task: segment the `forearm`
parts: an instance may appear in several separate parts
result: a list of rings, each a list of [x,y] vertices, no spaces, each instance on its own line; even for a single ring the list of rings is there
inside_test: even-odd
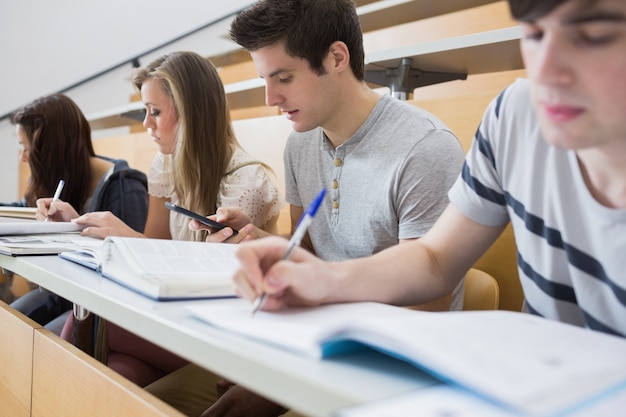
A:
[[[399,305],[421,304],[444,296],[450,293],[460,278],[453,276],[445,276],[434,257],[420,241],[415,241],[392,247],[373,256],[334,263],[331,267],[333,272],[332,286],[323,302],[325,303],[368,300]]]
[[[370,300],[399,305],[420,304],[431,301],[451,293],[467,271],[497,238],[505,226],[491,227],[482,225],[470,220],[453,207],[449,206],[434,226],[424,236],[417,240],[397,245],[372,256],[330,264],[331,275],[328,279],[330,287],[323,299],[323,303],[345,301]]]

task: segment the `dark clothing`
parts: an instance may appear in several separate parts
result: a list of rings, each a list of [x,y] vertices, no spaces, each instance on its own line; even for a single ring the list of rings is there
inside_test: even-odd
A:
[[[117,160],[98,156],[100,158],[114,163],[113,171],[108,175],[103,176],[96,188],[91,199],[87,205],[86,210],[76,209],[81,212],[110,211],[136,231],[143,232],[147,216],[148,206],[147,177],[143,172],[130,168],[127,162],[123,160]],[[10,305],[43,326],[49,322],[72,308],[71,302],[57,295],[41,289],[36,289],[26,294]],[[9,205],[17,205],[16,202]]]

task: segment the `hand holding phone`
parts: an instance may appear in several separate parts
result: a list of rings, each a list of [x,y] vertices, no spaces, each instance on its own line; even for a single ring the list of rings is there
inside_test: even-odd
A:
[[[203,224],[208,226],[216,231],[220,230],[226,227],[230,227],[221,223],[212,220],[199,214],[179,206],[170,202],[165,202],[165,207],[170,210],[187,216]],[[233,236],[239,232],[237,230],[231,227],[232,230],[233,230]]]

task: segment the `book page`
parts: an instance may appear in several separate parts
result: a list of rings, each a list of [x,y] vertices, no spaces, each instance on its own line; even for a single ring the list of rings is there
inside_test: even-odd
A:
[[[376,303],[356,303],[328,305],[323,308],[291,308],[277,312],[267,312],[260,310],[252,316],[252,306],[247,300],[234,300],[224,303],[209,305],[192,306],[188,308],[192,315],[208,323],[246,336],[267,343],[319,360],[324,354],[322,343],[326,338],[348,327],[349,323],[360,317],[367,317],[373,314],[380,317],[389,318],[407,314],[408,310],[396,308]],[[226,314],[228,318],[219,317]]]
[[[204,279],[208,276],[219,276],[223,277],[222,283],[230,283],[230,277],[239,264],[234,255],[238,245],[222,243],[213,243],[140,238],[123,238],[115,237],[105,240],[103,259],[103,267],[105,271],[108,264],[121,262],[133,269],[136,274],[143,276],[164,279],[169,277],[174,278],[179,282],[186,279],[200,278]],[[112,259],[114,253],[124,259]],[[112,252],[112,245],[117,246],[116,251]]]
[[[239,264],[234,254],[238,246],[233,244],[180,241],[160,239],[117,237],[109,237],[104,241],[100,271],[103,276],[141,294],[157,300],[172,300],[235,297],[232,276]]]
[[[78,264],[94,270],[99,271],[101,267],[101,263],[103,248],[103,240],[95,239],[92,241],[84,241],[76,242],[77,246],[75,250],[67,251],[62,251],[59,255],[60,258],[71,261]]]
[[[504,408],[495,405],[459,388],[448,385],[443,384],[432,387],[428,387],[406,394],[359,405],[340,410],[335,417],[366,417],[399,416],[440,417],[519,417],[520,415]]]
[[[523,417],[519,414],[505,407],[500,407],[458,387],[442,384],[385,399],[348,407],[337,412],[335,417],[370,417],[393,416],[446,417]],[[619,416],[623,414],[626,401],[626,383],[608,391],[595,399],[558,414],[558,417],[598,417]]]
[[[191,308],[192,314],[214,325],[314,357],[321,357],[325,351],[332,352],[333,343],[348,340],[358,341],[426,370],[445,381],[450,381],[492,400],[533,415],[548,415],[576,405],[597,395],[626,380],[626,340],[612,336],[526,314],[504,311],[450,312],[430,313],[368,303],[354,303],[322,306],[309,309],[289,309],[277,312],[260,312],[252,317],[249,306],[238,305],[222,306],[205,305]],[[386,313],[386,309],[403,313]]]
[[[371,319],[364,323],[359,322],[348,331],[347,337],[355,337],[399,354],[408,361],[424,368],[444,379],[473,390],[495,401],[500,401],[531,414],[550,414],[570,407],[593,397],[626,379],[626,340],[620,338],[527,314],[504,311],[460,312],[434,313],[402,318],[391,324],[381,320]]]
[[[45,234],[37,234],[0,236],[0,252],[14,255],[43,254],[54,254],[66,251],[78,250],[86,246],[91,246],[95,244],[101,244],[102,240],[84,236],[82,236],[78,233],[47,233]]]

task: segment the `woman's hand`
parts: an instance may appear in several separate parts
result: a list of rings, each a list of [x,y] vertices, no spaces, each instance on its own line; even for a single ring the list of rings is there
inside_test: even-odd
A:
[[[188,226],[191,231],[205,230],[208,232],[206,242],[213,242],[238,243],[255,239],[267,235],[267,233],[251,224],[249,217],[238,208],[234,207],[225,208],[223,207],[217,210],[216,214],[207,217],[212,220],[228,226],[220,230],[216,230],[195,220],[191,220]],[[238,230],[238,234],[234,234],[233,229]]]
[[[104,211],[98,212],[87,213],[73,220],[76,224],[88,226],[81,231],[81,235],[95,237],[103,239],[109,236],[144,237],[141,233],[137,232],[109,211]]]
[[[37,210],[36,215],[36,219],[41,221],[47,218],[51,221],[60,222],[67,222],[79,216],[78,212],[68,203],[60,200],[53,201],[53,198],[41,198],[36,201]]]

